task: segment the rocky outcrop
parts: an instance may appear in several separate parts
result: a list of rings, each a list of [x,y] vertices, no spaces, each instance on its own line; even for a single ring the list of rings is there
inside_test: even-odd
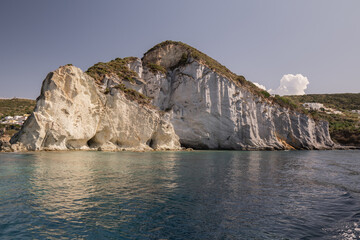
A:
[[[249,88],[240,86],[233,80],[206,65],[206,60],[198,59],[189,56],[185,63],[178,65],[172,59],[180,60],[181,56],[188,56],[190,49],[175,43],[168,43],[147,53],[143,59],[143,67],[141,75],[145,82],[142,91],[148,96],[153,98],[153,104],[165,111],[169,112],[173,126],[183,146],[199,149],[242,149],[246,150],[255,149],[328,149],[335,146],[329,134],[328,123],[324,121],[316,122],[313,118],[274,103],[271,99],[254,94]],[[160,73],[154,74],[145,67],[150,61],[168,68],[168,74]],[[133,70],[138,71],[139,67],[133,66]]]
[[[86,150],[90,149],[109,150],[146,150],[155,149],[159,150],[172,149],[180,149],[179,141],[167,116],[151,107],[137,103],[126,98],[124,91],[115,87],[108,89],[105,94],[95,82],[93,78],[84,73],[78,68],[71,66],[64,66],[49,74],[44,81],[34,112],[25,123],[20,132],[11,139],[12,149],[16,151],[31,150]]]
[[[327,122],[316,122],[306,115],[298,113],[274,104],[239,87],[234,83],[212,71],[205,66],[194,61],[171,72],[167,78],[162,78],[158,76],[150,77],[144,76],[148,81],[144,92],[150,94],[156,92],[153,103],[162,109],[170,112],[175,131],[184,146],[207,149],[285,149],[290,148],[303,149],[319,149],[328,148],[334,145],[329,135]]]
[[[78,68],[71,66],[62,67],[46,77],[34,112],[24,125],[21,131],[11,139],[12,150],[56,150],[79,149],[119,150],[124,149],[140,150],[153,149],[180,149],[180,145],[197,149],[269,150],[278,149],[330,149],[335,146],[330,137],[327,122],[315,120],[307,115],[278,104],[273,97],[261,95],[258,89],[242,77],[231,72],[219,63],[193,48],[184,44],[175,42],[165,42],[156,46],[145,54],[143,59],[135,58],[116,59],[107,63],[98,63],[84,73]]]

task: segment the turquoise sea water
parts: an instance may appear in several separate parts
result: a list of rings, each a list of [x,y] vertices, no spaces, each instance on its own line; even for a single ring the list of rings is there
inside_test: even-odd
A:
[[[0,154],[0,239],[262,239],[360,239],[360,151],[315,151],[261,152],[223,151],[201,151],[199,152],[155,152],[143,153],[121,152],[116,153],[96,152],[49,152],[22,154]]]

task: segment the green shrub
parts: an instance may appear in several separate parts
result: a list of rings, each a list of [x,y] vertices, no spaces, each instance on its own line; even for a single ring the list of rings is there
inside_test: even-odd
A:
[[[168,73],[167,72],[167,71],[163,66],[153,63],[147,63],[147,65],[146,65],[149,69],[149,70],[155,74],[159,72],[163,73],[164,74]]]
[[[118,76],[120,80],[127,80],[133,83],[135,81],[134,78],[137,77],[137,73],[133,71],[127,66],[130,62],[135,60],[137,58],[133,57],[127,57],[129,58],[120,59],[122,58],[117,58],[106,63],[100,62],[89,68],[86,72],[89,75],[99,82],[102,80],[105,75],[110,74],[114,74]]]
[[[151,99],[144,95],[140,93],[135,90],[127,88],[126,87],[124,84],[119,84],[114,87],[115,88],[120,90],[123,92],[124,92],[126,98],[132,101],[134,101],[134,100],[141,104],[150,104],[150,101]]]
[[[281,106],[281,107],[288,108],[292,110],[297,110],[299,107],[299,105],[298,105],[291,100],[291,99],[284,97],[278,96],[280,95],[275,95],[274,99],[273,97],[273,102],[274,102]]]
[[[120,76],[120,78],[123,77],[123,79],[127,80],[132,83],[135,83],[135,79],[132,77],[127,75],[127,76],[122,77],[124,76]]]
[[[123,91],[125,91],[127,89],[125,85],[123,84],[119,84],[115,86],[114,87],[114,88],[119,89]]]
[[[188,61],[188,57],[189,57],[187,53],[183,53],[181,59],[179,61],[178,65],[181,66],[185,65]]]
[[[239,74],[236,78],[236,82],[237,80],[241,85],[245,85],[247,81],[244,76],[240,75]]]
[[[266,98],[269,98],[271,96],[270,93],[264,90],[262,92],[261,90],[261,94]]]

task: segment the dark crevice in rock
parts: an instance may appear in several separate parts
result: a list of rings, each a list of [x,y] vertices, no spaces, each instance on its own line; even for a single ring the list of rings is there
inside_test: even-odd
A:
[[[86,143],[89,148],[93,148],[97,146],[97,142],[95,140],[96,134],[95,136],[91,138],[91,139],[86,142],[88,143]]]
[[[186,148],[191,148],[197,150],[209,150],[210,148],[206,144],[198,143],[192,143],[184,142],[180,140],[181,147]]]
[[[149,139],[146,143],[146,145],[147,145],[152,148],[153,148],[154,142],[153,138]]]

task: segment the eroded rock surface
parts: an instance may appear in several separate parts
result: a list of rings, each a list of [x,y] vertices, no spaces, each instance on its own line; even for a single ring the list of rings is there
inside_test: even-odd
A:
[[[172,124],[183,146],[202,149],[328,149],[335,146],[331,139],[328,128],[328,123],[324,121],[316,121],[307,115],[296,112],[280,106],[266,99],[256,95],[247,89],[240,87],[228,78],[214,71],[200,61],[190,57],[185,64],[168,70],[168,74],[158,73],[154,74],[146,68],[147,62],[152,61],[165,67],[177,65],[171,59],[177,59],[184,54],[188,54],[185,48],[182,55],[178,45],[167,44],[166,46],[156,49],[144,56],[144,65],[141,71],[141,75],[145,82],[142,92],[153,99],[153,104],[170,113]],[[134,71],[141,69],[132,66]]]
[[[166,116],[153,108],[139,104],[135,101],[129,101],[121,90],[112,87],[109,92],[104,93],[90,76],[84,73],[78,68],[71,66],[64,66],[49,74],[44,80],[40,96],[37,100],[36,109],[26,122],[19,133],[11,139],[12,149],[16,151],[31,150],[67,150],[71,149],[78,150],[96,149],[105,150],[146,150],[155,149],[159,150],[172,149],[180,149],[179,140]]]
[[[180,143],[185,147],[200,149],[229,149],[252,150],[295,149],[332,149],[335,145],[330,137],[327,121],[317,121],[306,115],[276,104],[273,100],[254,93],[244,82],[240,84],[233,79],[235,75],[214,60],[199,52],[194,53],[194,49],[183,44],[165,43],[147,52],[142,59],[136,58],[116,59],[107,63],[98,63],[87,71],[92,77],[73,66],[65,66],[48,75],[45,80],[34,112],[24,125],[21,131],[11,139],[12,150],[48,150],[89,149],[112,150],[130,149],[135,150],[158,149],[180,149]]]
[[[150,96],[154,95],[154,102],[160,109],[169,111],[175,131],[183,145],[195,148],[224,149],[285,149],[290,148],[319,149],[328,148],[334,145],[329,135],[327,122],[316,122],[310,117],[273,104],[255,95],[244,89],[237,87],[234,83],[210,70],[205,66],[193,60],[193,62],[174,71],[168,77],[152,76],[154,77],[144,76],[147,81],[144,92]]]

